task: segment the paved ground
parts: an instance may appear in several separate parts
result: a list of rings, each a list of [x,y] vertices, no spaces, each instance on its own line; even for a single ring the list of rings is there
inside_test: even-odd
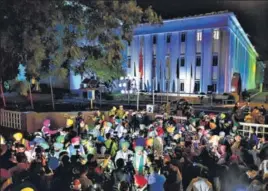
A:
[[[259,94],[252,98],[251,101],[252,102],[265,103],[266,99],[266,96],[268,96],[268,92],[263,92]]]

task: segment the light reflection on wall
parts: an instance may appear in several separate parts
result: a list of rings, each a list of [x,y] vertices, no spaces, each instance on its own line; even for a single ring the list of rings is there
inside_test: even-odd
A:
[[[131,55],[131,69],[126,71],[133,77],[134,65],[137,72],[139,68],[139,62],[140,39],[144,37],[145,46],[143,54],[144,56],[144,79],[148,84],[149,90],[152,90],[152,51],[153,45],[152,41],[154,34],[157,38],[156,51],[156,90],[163,92],[167,90],[166,83],[166,66],[167,48],[170,47],[170,54],[169,56],[171,68],[171,77],[169,81],[169,87],[168,91],[180,92],[179,83],[184,82],[184,92],[189,93],[194,91],[195,81],[198,80],[200,84],[200,92],[207,92],[208,85],[217,84],[217,93],[231,92],[231,81],[233,73],[237,72],[241,74],[242,82],[242,88],[252,89],[255,88],[256,62],[257,54],[251,43],[232,12],[224,14],[190,18],[165,21],[163,25],[139,25],[134,31],[134,37],[131,46],[132,50]],[[196,50],[196,32],[202,30],[201,54],[201,68],[196,68],[195,64],[197,55]],[[219,29],[220,33],[219,48],[216,53],[212,51],[213,41],[213,29]],[[185,57],[185,66],[180,68],[180,78],[178,81],[176,73],[177,59],[181,57]],[[181,54],[182,43],[180,37],[182,32],[186,32],[185,53]],[[212,58],[214,54],[218,55],[219,61],[218,66],[212,66]],[[168,34],[171,34],[171,41],[169,45],[165,40]],[[213,72],[214,67],[216,78],[213,79]],[[196,71],[199,74],[196,76]],[[192,67],[192,76],[191,74]]]

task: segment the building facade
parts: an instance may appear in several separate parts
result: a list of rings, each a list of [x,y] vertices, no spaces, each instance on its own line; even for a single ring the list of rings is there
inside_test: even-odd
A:
[[[241,81],[241,89],[254,89],[256,86],[255,80],[256,76],[256,61],[258,54],[240,25],[234,13],[226,12],[222,12],[217,14],[211,14],[163,21],[163,24],[156,25],[144,24],[140,25],[135,28],[132,42],[126,45],[126,49],[124,53],[124,61],[123,66],[127,75],[131,78],[135,79],[138,88],[147,91],[155,90],[161,92],[183,93],[206,92],[212,88],[214,92],[219,93],[230,92],[234,90],[232,83],[233,74],[239,74]]]

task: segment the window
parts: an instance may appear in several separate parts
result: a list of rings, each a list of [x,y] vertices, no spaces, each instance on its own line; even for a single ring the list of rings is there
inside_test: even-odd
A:
[[[213,34],[213,38],[216,40],[220,39],[219,38],[219,29],[214,29]]]
[[[180,91],[183,92],[184,92],[184,82],[181,82],[180,85]]]
[[[196,65],[197,67],[201,66],[201,56],[197,56],[196,59]]]
[[[212,85],[213,87],[213,92],[216,92],[217,90],[217,85],[215,81]]]
[[[180,58],[180,66],[183,67],[185,66],[185,58]]]
[[[182,33],[181,36],[181,42],[185,42],[186,40],[186,33]]]
[[[197,41],[202,41],[202,31],[198,31],[197,34],[196,39],[197,37]]]
[[[156,57],[155,56],[153,57],[152,66],[153,69],[152,74],[152,78],[154,79],[156,76]]]
[[[171,39],[171,34],[167,34],[167,37],[166,42],[169,43],[170,43]]]
[[[155,34],[153,37],[153,44],[157,44],[157,36]]]
[[[198,92],[196,93],[200,92],[200,81],[195,81],[194,90],[194,92]]]
[[[218,55],[213,55],[212,66],[218,66]]]
[[[128,63],[128,68],[131,68],[131,59],[132,58],[128,57],[128,61],[127,65]]]

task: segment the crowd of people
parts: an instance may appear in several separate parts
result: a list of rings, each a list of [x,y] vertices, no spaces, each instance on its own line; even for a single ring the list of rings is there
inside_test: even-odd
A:
[[[122,105],[118,108],[114,107],[109,111],[107,116],[97,111],[94,117],[94,124],[86,124],[80,111],[75,119],[67,119],[65,127],[56,130],[50,126],[51,122],[49,119],[44,120],[42,128],[38,131],[32,134],[17,132],[10,137],[0,136],[0,191],[79,191],[103,190],[124,191],[184,191],[236,191],[240,190],[257,191],[268,191],[268,134],[258,135],[255,129],[251,129],[250,136],[243,136],[240,132],[240,121],[265,123],[266,111],[264,107],[251,109],[248,103],[242,110],[237,104],[231,112],[217,114],[196,113],[187,106],[187,112],[182,111],[187,117],[187,121],[177,121],[167,114],[155,119],[145,112],[135,112],[129,113],[124,110]],[[263,120],[259,121],[261,115]]]

